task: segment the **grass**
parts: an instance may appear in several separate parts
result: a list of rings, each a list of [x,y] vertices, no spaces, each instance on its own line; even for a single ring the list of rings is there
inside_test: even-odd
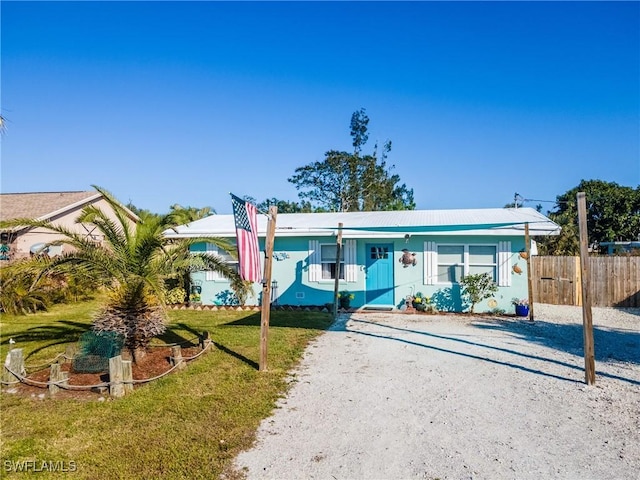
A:
[[[188,365],[184,371],[164,377],[119,400],[102,402],[47,398],[42,400],[3,393],[0,397],[1,426],[0,469],[2,478],[17,477],[111,479],[159,478],[182,479],[217,478],[224,472],[228,473],[233,457],[251,445],[260,420],[270,415],[278,398],[283,396],[288,388],[287,373],[297,364],[306,345],[331,323],[329,314],[302,312],[272,312],[269,339],[268,372],[258,372],[260,312],[169,311],[170,319],[167,333],[154,341],[171,343],[194,338],[197,333],[207,330],[218,348]],[[69,306],[57,306],[49,312],[24,317],[2,316],[0,335],[0,353],[4,359],[9,347],[8,342],[11,337],[23,348],[27,366],[53,358],[89,328],[89,320],[97,305],[96,301]],[[14,473],[8,467],[22,461],[34,461],[37,468],[44,462],[58,462],[65,467],[75,466],[74,472],[45,472]]]

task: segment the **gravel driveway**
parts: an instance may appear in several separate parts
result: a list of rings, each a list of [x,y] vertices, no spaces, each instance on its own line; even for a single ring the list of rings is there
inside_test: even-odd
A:
[[[292,388],[271,417],[262,422],[255,447],[236,458],[236,468],[250,479],[402,479],[406,478],[475,479],[636,479],[640,468],[640,311],[605,309],[593,309],[597,380],[595,386],[584,385],[581,308],[536,305],[536,323],[510,318],[357,313],[342,319],[308,348],[298,370],[291,373]]]

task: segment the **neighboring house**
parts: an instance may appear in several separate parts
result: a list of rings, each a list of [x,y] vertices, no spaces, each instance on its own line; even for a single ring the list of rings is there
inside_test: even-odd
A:
[[[625,242],[621,241],[611,242],[602,242],[598,245],[601,247],[606,247],[607,251],[607,255],[622,254],[626,254],[634,252],[634,250],[640,250],[640,240],[636,241],[629,241]]]
[[[94,225],[76,223],[77,218],[84,207],[91,205],[99,208],[108,215],[111,209],[101,193],[94,191],[73,191],[67,192],[7,193],[0,194],[0,221],[5,221],[21,218],[44,220],[49,220],[52,224],[66,227],[70,230],[87,236],[98,243],[104,239],[98,233]],[[17,227],[0,231],[0,259],[7,261],[27,257],[33,254],[47,254],[51,256],[55,256],[63,253],[66,246],[46,246],[51,242],[59,239],[63,236],[43,228]],[[133,227],[138,219],[134,213],[130,211],[130,219]]]
[[[403,305],[406,297],[419,292],[429,297],[440,311],[461,311],[467,309],[461,299],[459,282],[463,275],[488,271],[500,288],[495,297],[476,306],[476,311],[485,311],[497,308],[512,311],[511,301],[513,297],[527,298],[527,276],[525,254],[525,223],[529,223],[530,236],[553,235],[559,233],[561,227],[531,208],[514,209],[495,209],[283,214],[277,216],[272,270],[273,292],[272,301],[281,305],[324,305],[333,301],[335,274],[339,271],[339,289],[355,294],[352,306],[370,308],[397,308]],[[164,232],[168,238],[200,237],[204,236],[236,238],[233,215],[214,215]],[[213,272],[195,272],[192,279],[203,304],[226,304],[232,295],[228,281]],[[343,224],[343,252],[340,268],[336,269],[336,237],[339,223]],[[218,252],[213,244],[197,244],[191,249],[224,256],[232,262],[227,252]],[[267,222],[266,215],[258,215],[259,237],[263,249]],[[261,284],[254,284],[255,296],[246,303],[260,303]]]

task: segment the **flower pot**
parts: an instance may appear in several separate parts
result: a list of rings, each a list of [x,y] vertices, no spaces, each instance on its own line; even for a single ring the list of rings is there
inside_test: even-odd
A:
[[[529,306],[527,305],[515,305],[515,311],[517,316],[523,317],[527,317],[529,314]]]

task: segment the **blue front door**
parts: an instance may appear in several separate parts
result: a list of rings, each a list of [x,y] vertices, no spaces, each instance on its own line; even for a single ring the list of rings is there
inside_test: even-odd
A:
[[[394,305],[393,265],[393,244],[366,244],[366,251],[367,258],[366,263],[366,304],[389,305]]]

